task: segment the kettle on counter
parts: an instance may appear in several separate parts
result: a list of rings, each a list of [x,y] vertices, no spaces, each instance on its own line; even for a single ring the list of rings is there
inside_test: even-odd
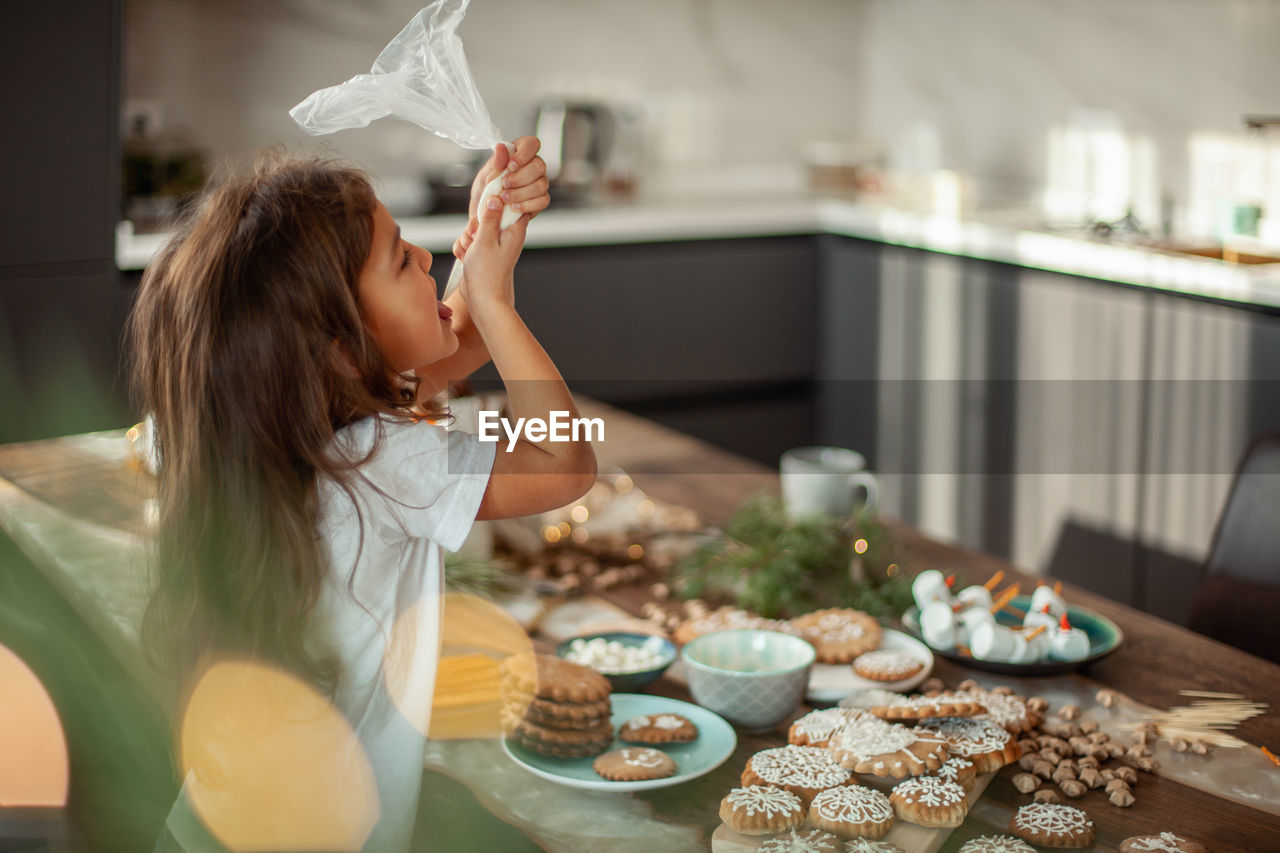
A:
[[[550,191],[558,203],[581,203],[588,200],[600,188],[604,169],[614,141],[615,125],[613,111],[605,104],[548,99],[538,105],[534,133],[541,141],[540,155],[546,163]]]

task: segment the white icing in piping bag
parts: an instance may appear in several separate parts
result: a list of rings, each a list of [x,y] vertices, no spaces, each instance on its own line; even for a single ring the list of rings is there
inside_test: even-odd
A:
[[[440,297],[442,301],[453,294],[462,281],[463,273],[463,262],[459,259],[455,258],[454,264],[444,291]],[[508,172],[504,171],[487,184],[483,191],[479,209],[483,209],[489,197],[496,195],[500,195],[503,190],[502,181]],[[522,213],[512,209],[511,205],[507,204],[503,207],[500,224],[500,229],[505,229],[518,220]],[[507,146],[509,152],[514,151],[511,143],[503,143]]]

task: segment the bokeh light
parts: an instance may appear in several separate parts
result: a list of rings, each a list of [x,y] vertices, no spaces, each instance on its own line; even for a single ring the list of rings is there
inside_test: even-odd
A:
[[[67,746],[57,710],[37,676],[15,653],[0,644],[0,806],[63,807],[67,801],[69,774]]]

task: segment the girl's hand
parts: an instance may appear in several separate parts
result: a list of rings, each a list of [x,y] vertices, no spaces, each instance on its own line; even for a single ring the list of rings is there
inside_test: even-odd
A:
[[[545,162],[537,154],[541,143],[535,136],[525,136],[514,141],[512,152],[503,143],[495,146],[494,153],[480,170],[473,183],[469,209],[470,216],[467,228],[454,245],[454,256],[463,260],[478,228],[478,209],[483,191],[490,181],[500,174],[504,176],[501,198],[518,212],[528,214],[529,219],[546,209],[550,202]]]
[[[479,213],[478,223],[469,249],[459,291],[473,312],[480,312],[495,304],[514,305],[513,281],[513,269],[523,247],[530,215],[526,213],[505,230],[499,230],[502,208],[501,202],[495,197],[490,197]]]

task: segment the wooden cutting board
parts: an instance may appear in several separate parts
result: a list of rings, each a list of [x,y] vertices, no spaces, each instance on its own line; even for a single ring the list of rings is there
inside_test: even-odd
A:
[[[895,845],[908,853],[937,853],[953,830],[949,828],[927,828],[896,819],[889,832],[881,840]],[[737,833],[722,823],[712,835],[712,853],[754,853],[764,841],[774,836],[748,836]],[[994,772],[978,776],[967,800],[971,808],[994,777]],[[886,790],[892,785],[868,781],[872,777],[860,776],[864,784]],[[806,821],[805,828],[810,828]]]

